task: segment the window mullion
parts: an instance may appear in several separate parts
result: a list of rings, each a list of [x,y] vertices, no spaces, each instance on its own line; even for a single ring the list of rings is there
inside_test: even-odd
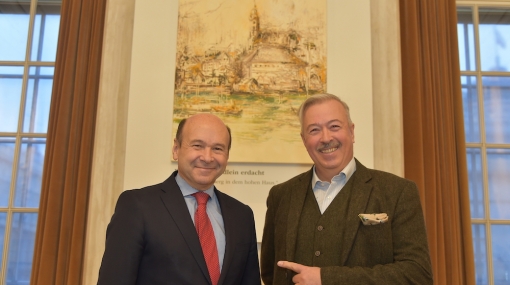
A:
[[[28,36],[24,64],[24,69],[22,85],[22,89],[20,107],[18,123],[18,134],[21,134],[22,132],[24,121],[26,105],[26,101],[29,76],[30,68],[30,57],[32,50],[33,35],[34,29],[35,17],[37,10],[37,0],[31,0],[30,9],[30,15],[28,29]],[[14,155],[19,156],[19,152]],[[22,137],[17,137],[18,140]]]
[[[487,146],[486,139],[484,103],[483,84],[483,76],[481,66],[480,33],[479,35],[479,5],[473,5],[473,16],[475,40],[475,55],[477,79],[479,83],[477,86],[479,105],[479,121],[481,145],[481,156],[482,170],[485,211],[484,215],[485,219],[484,220],[486,236],[486,251],[488,280],[489,284],[494,284],[494,270],[492,254],[492,242],[490,210],[490,199],[488,181]]]
[[[4,237],[4,241],[2,257],[2,261],[0,273],[0,285],[4,285],[6,281],[8,258],[9,247],[8,247],[10,240],[10,232],[12,216],[12,211],[10,207],[6,210],[6,221]]]

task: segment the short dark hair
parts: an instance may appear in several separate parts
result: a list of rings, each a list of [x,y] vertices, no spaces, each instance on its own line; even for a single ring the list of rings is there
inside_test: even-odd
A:
[[[182,143],[182,134],[184,126],[187,120],[186,118],[184,119],[183,119],[179,122],[176,134],[176,139],[180,146]],[[228,150],[232,149],[231,148],[232,137],[231,136],[231,129],[226,124],[226,126],[229,136]]]

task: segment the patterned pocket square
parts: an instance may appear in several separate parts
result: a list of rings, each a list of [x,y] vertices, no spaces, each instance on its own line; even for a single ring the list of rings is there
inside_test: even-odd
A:
[[[388,221],[388,215],[385,213],[380,213],[378,214],[359,214],[358,216],[361,220],[364,226],[365,225],[375,225],[385,223]]]

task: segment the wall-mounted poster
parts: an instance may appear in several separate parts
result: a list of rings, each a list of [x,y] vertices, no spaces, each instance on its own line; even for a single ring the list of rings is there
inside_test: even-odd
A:
[[[180,0],[179,4],[173,118],[173,132],[175,133],[179,122],[193,114],[207,112],[217,114],[232,130],[233,145],[229,162],[281,163],[309,163],[310,159],[301,141],[297,110],[302,101],[309,95],[326,92],[327,61],[326,56],[326,0]]]

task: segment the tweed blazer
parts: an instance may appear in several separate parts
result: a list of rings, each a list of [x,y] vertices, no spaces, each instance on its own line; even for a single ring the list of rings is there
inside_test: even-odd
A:
[[[352,187],[345,187],[337,197],[343,199],[336,210],[338,218],[337,236],[341,241],[342,247],[339,251],[326,245],[318,251],[339,254],[341,263],[321,268],[321,280],[323,285],[336,284],[393,284],[413,284],[420,285],[433,284],[431,266],[423,214],[417,187],[415,183],[392,174],[367,168],[356,159],[356,170],[349,182]],[[312,193],[311,182],[314,168],[272,188],[267,199],[267,209],[261,248],[261,275],[265,284],[293,284],[291,280],[293,273],[276,265],[279,260],[294,261],[297,251],[296,244],[301,213],[307,192]],[[390,217],[386,223],[369,226],[363,225],[358,215],[362,213],[386,213]]]

